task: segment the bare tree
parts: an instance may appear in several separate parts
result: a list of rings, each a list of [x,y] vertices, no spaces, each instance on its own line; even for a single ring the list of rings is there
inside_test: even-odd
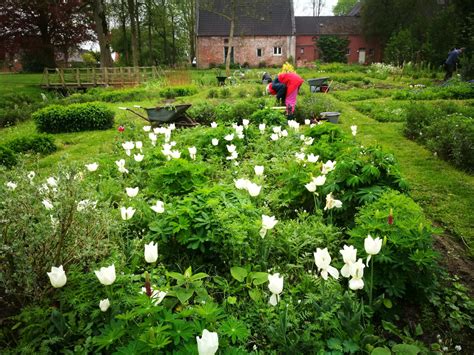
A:
[[[325,6],[325,0],[312,0],[313,16],[317,16],[319,17],[321,13],[322,8]]]

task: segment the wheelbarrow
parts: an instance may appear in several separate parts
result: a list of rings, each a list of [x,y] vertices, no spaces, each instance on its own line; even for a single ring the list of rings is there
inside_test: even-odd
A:
[[[310,85],[310,89],[311,93],[320,92],[325,93],[329,91],[329,88],[332,82],[328,84],[329,77],[324,77],[320,78],[310,79],[307,80],[309,85]]]
[[[182,105],[167,106],[151,108],[145,108],[138,105],[134,105],[134,107],[144,110],[148,116],[146,116],[136,111],[126,107],[119,107],[119,109],[125,110],[131,112],[136,115],[142,118],[148,122],[153,126],[159,126],[165,124],[174,123],[178,127],[193,127],[198,125],[197,122],[187,115],[186,111],[191,107],[191,104],[180,104]]]

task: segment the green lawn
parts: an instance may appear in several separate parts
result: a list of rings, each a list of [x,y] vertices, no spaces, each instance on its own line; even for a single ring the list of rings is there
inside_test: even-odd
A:
[[[40,87],[42,76],[44,74],[10,74],[0,73],[0,96],[2,95],[21,92],[33,94],[39,94],[41,91]]]

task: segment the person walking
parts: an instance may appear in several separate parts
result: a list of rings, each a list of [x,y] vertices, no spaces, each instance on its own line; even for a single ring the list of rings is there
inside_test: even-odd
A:
[[[267,86],[267,92],[273,95],[277,95],[277,99],[282,98],[285,103],[287,116],[293,116],[296,105],[297,100],[297,96],[300,88],[304,81],[299,75],[293,72],[286,73],[282,73],[277,76],[272,83]],[[281,97],[283,92],[280,86],[277,85],[284,85],[286,88],[285,96]]]
[[[446,81],[452,77],[453,73],[456,69],[459,56],[461,55],[464,50],[464,48],[456,49],[455,47],[454,49],[450,51],[446,60],[444,64],[444,68],[446,72],[444,79],[444,81]]]

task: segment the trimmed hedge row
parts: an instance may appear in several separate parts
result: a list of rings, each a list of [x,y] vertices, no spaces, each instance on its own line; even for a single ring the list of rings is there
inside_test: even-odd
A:
[[[36,153],[44,155],[50,154],[56,151],[57,147],[55,144],[54,139],[51,135],[39,134],[34,134],[29,136],[24,136],[16,138],[4,144],[0,145],[0,165],[10,168],[17,164],[17,153]]]
[[[75,132],[91,130],[104,130],[112,127],[114,120],[114,112],[105,105],[96,102],[81,104],[75,104],[67,106],[51,105],[35,112],[32,116],[36,124],[38,131],[52,133],[71,132]]]

